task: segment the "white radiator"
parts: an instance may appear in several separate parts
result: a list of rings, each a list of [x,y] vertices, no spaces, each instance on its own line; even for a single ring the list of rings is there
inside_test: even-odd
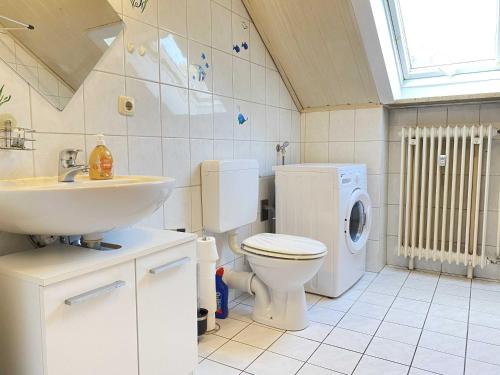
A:
[[[410,258],[410,265],[414,258],[459,264],[473,267],[477,265],[483,267],[486,263],[486,237],[491,146],[494,129],[490,126],[431,127],[417,127],[403,128],[401,135],[401,169],[400,190],[399,243],[398,254]]]

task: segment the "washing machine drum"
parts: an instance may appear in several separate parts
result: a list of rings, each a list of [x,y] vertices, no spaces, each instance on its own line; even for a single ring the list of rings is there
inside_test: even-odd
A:
[[[358,188],[353,191],[347,205],[347,211],[345,219],[345,229],[344,231],[347,248],[353,253],[357,253],[361,251],[367,242],[370,231],[371,223],[371,201],[366,191]]]

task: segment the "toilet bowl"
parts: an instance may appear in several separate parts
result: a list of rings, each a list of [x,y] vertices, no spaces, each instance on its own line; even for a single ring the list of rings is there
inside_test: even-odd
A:
[[[245,254],[254,273],[256,278],[264,284],[268,293],[250,288],[255,297],[253,320],[260,323],[287,330],[301,330],[310,325],[307,316],[307,307],[304,288],[304,284],[314,277],[320,268],[327,252],[326,246],[318,241],[303,237],[268,233],[263,233],[248,238],[241,244],[240,253]]]
[[[256,160],[205,160],[201,166],[202,189],[203,226],[206,231],[213,233],[227,233],[230,248],[236,253],[246,255],[253,272],[241,272],[225,270],[223,279],[229,287],[247,292],[255,296],[253,319],[260,323],[287,330],[300,330],[308,327],[307,309],[304,286],[319,270],[327,253],[326,246],[321,242],[303,237],[269,233],[262,233],[247,238],[240,244],[237,239],[237,229],[256,222],[259,203],[259,167]]]

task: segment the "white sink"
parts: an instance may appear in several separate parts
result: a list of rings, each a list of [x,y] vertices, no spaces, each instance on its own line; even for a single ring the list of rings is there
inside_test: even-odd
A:
[[[81,175],[74,182],[66,183],[57,181],[57,177],[44,177],[9,180],[0,180],[0,231],[23,234],[42,235],[87,235],[96,234],[131,225],[150,215],[161,206],[170,195],[174,187],[174,179],[166,177],[132,176],[115,177],[111,180],[91,180],[87,177]]]

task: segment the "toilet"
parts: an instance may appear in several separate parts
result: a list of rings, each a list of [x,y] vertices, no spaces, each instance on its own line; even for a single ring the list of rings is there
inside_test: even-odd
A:
[[[252,272],[238,272],[227,270],[223,279],[229,286],[250,293],[256,297],[252,317],[257,322],[281,329],[292,330],[302,330],[308,326],[307,309],[304,286],[319,270],[327,253],[327,248],[323,243],[309,238],[282,234],[262,233],[249,237],[239,245],[237,229],[256,221],[258,208],[259,167],[257,160],[244,159],[240,160],[208,160],[203,162],[201,170],[202,180],[202,192],[203,226],[206,231],[214,233],[227,233],[229,245],[234,252],[247,256]]]

